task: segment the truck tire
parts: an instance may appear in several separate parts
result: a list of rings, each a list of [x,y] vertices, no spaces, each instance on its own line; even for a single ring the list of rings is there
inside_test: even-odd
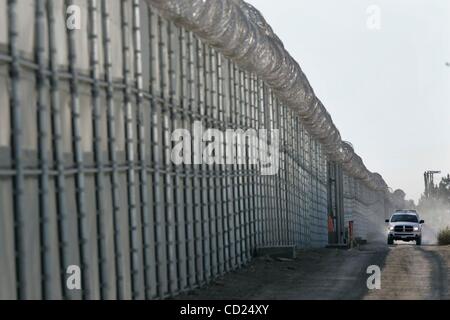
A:
[[[388,245],[393,245],[394,243],[394,241],[392,237],[388,237],[387,242]]]
[[[420,236],[419,238],[416,239],[416,245],[420,246],[422,241],[420,240],[422,240]]]

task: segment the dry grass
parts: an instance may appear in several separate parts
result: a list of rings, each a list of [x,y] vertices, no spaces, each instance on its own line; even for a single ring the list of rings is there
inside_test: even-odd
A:
[[[441,245],[450,245],[450,231],[449,227],[446,227],[446,228],[440,231],[438,235],[438,244]]]

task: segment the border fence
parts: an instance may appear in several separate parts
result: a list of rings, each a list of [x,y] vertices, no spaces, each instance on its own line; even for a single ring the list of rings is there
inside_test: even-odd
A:
[[[330,156],[331,144],[318,138],[308,124],[312,121],[289,106],[277,90],[256,72],[251,72],[205,40],[195,30],[175,24],[166,14],[159,15],[161,2],[130,0],[91,0],[63,1],[41,0],[0,0],[0,299],[162,299],[204,285],[216,277],[246,264],[260,246],[295,245],[301,247],[323,247],[329,243],[329,217],[336,219],[345,211],[340,227],[354,219],[357,235],[368,238],[370,220],[383,221],[391,202],[387,189],[376,189],[350,169],[343,174],[342,193],[334,193],[340,208],[330,197],[329,163],[350,168],[355,158],[348,158],[344,164]],[[249,163],[228,165],[190,164],[175,165],[171,160],[172,131],[182,127],[192,132],[194,121],[201,121],[206,128],[229,129],[280,129],[280,166],[277,175],[261,175],[258,167]],[[81,267],[82,290],[69,290],[66,284],[68,267],[73,265]],[[67,18],[78,13],[81,19],[79,30],[67,28]]]

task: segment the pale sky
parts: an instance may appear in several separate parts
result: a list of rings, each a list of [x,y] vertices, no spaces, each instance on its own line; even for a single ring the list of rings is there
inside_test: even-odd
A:
[[[450,173],[450,68],[444,64],[450,61],[450,0],[292,0],[247,0],[262,12],[266,19],[284,43],[286,48],[299,63],[309,80],[317,95],[331,114],[341,133],[342,138],[351,142],[370,170],[382,174],[389,186],[394,189],[401,188],[406,192],[407,198],[418,199],[423,191],[423,172],[430,169]],[[370,15],[366,10],[375,5],[380,11],[380,30],[370,29],[366,26]]]

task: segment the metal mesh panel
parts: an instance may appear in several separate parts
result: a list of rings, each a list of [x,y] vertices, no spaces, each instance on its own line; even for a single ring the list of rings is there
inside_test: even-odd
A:
[[[384,220],[387,214],[388,214],[392,211],[391,204],[386,201],[386,198],[383,192],[375,192],[369,189],[357,179],[344,174],[344,211],[345,225],[348,226],[349,221],[353,221],[354,237],[358,237],[362,239],[369,240],[381,239],[385,240],[385,227]]]

